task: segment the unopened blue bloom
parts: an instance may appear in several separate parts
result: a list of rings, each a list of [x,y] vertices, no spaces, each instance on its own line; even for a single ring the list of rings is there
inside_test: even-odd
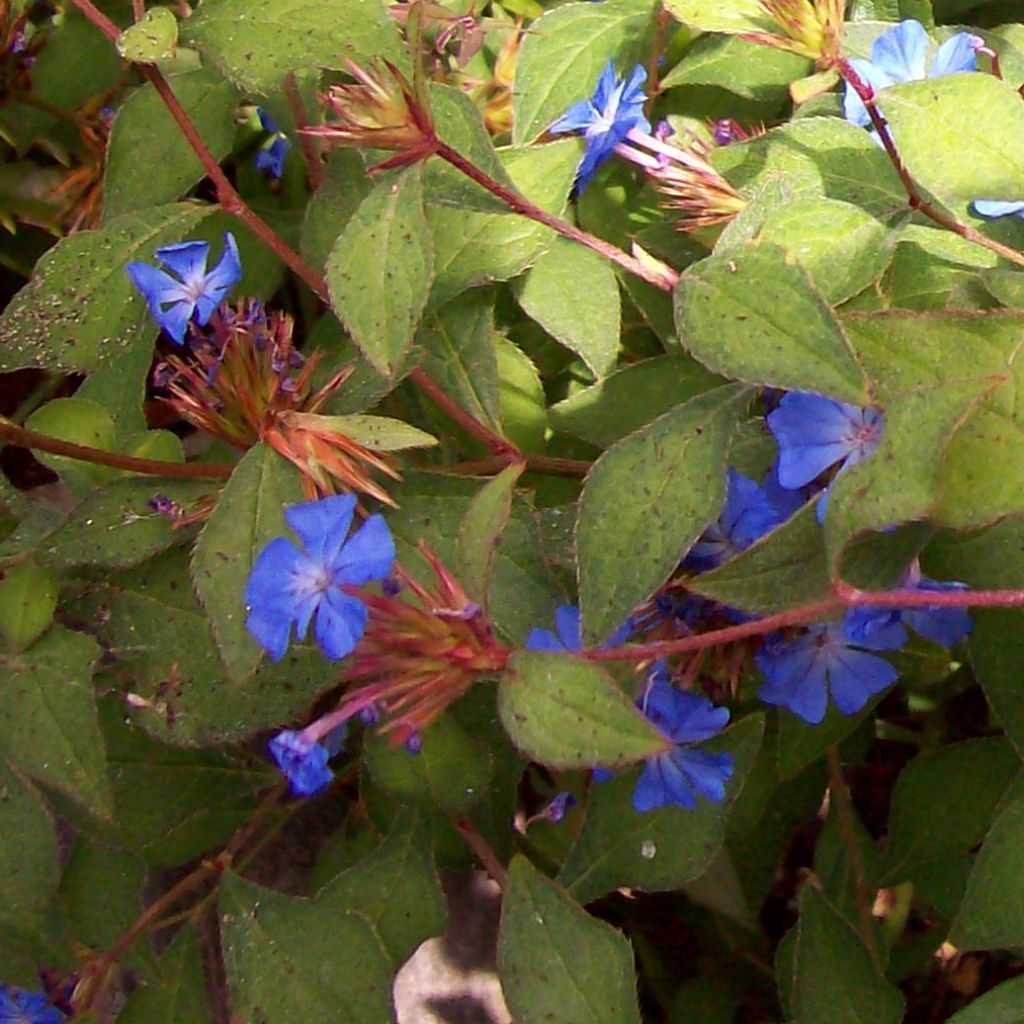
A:
[[[333,773],[326,765],[332,753],[323,745],[306,737],[303,732],[284,730],[269,742],[268,748],[276,763],[291,785],[292,792],[299,796],[311,796],[328,786],[333,778]]]
[[[547,818],[550,822],[555,823],[562,821],[569,809],[577,803],[576,797],[570,791],[562,791],[554,797],[538,816]]]
[[[395,557],[394,542],[384,518],[372,514],[350,538],[349,531],[356,502],[355,494],[344,494],[292,506],[285,511],[285,521],[303,541],[304,550],[285,537],[276,538],[264,547],[253,566],[244,598],[249,609],[247,627],[276,662],[286,651],[294,622],[298,639],[303,640],[314,614],[316,642],[330,659],[341,659],[352,651],[365,630],[368,614],[365,603],[344,591],[343,585],[360,586],[389,574]]]
[[[208,242],[184,242],[156,249],[156,258],[179,279],[156,267],[140,262],[129,263],[126,269],[133,282],[145,299],[153,316],[168,336],[178,344],[183,343],[188,324],[193,317],[200,326],[205,326],[226,295],[242,276],[239,252],[233,235],[229,231],[225,235],[225,247],[219,263],[210,272],[206,270],[210,247]]]
[[[855,406],[815,394],[793,392],[785,395],[776,409],[767,415],[767,423],[778,444],[777,479],[782,488],[798,489],[810,483],[826,470],[838,464],[841,471],[872,455],[880,443],[884,426],[884,415],[880,409]],[[824,516],[824,501],[818,509],[819,522]]]
[[[276,123],[267,112],[260,108],[257,112],[261,125],[266,132],[270,133],[269,138],[262,143],[256,157],[256,166],[258,170],[267,170],[273,178],[280,179],[283,175],[285,159],[292,146],[286,135],[279,128]]]
[[[555,612],[557,635],[549,629],[533,628],[527,638],[525,645],[527,650],[538,651],[547,651],[555,653],[578,652],[582,650],[582,640],[579,608],[574,606],[560,605]],[[618,646],[626,640],[632,631],[631,623],[627,622],[614,633],[605,646]]]
[[[646,97],[642,88],[647,74],[642,65],[637,64],[627,79],[617,80],[613,63],[610,59],[599,78],[594,94],[588,99],[578,102],[549,127],[548,131],[555,134],[582,131],[586,142],[584,156],[577,170],[577,183],[580,193],[586,188],[601,163],[612,155],[615,149],[635,127],[649,133],[650,125],[643,112]]]
[[[684,567],[694,572],[704,572],[721,564],[748,547],[783,521],[785,517],[763,488],[754,481],[730,467],[728,471],[726,502],[719,519],[708,527],[686,557]]]
[[[943,76],[962,71],[974,71],[976,67],[976,53],[973,36],[963,31],[951,37],[939,47],[930,67],[925,66],[929,41],[925,28],[916,20],[907,20],[881,34],[873,43],[870,60],[851,58],[850,63],[861,77],[876,93],[895,84]],[[847,83],[844,101],[844,112],[846,120],[865,127],[870,124],[870,117],[864,104],[853,88]]]
[[[896,650],[906,641],[906,634],[898,621],[877,621],[871,630],[856,629],[859,624],[848,616],[844,622],[809,627],[806,633],[794,640],[785,640],[777,636],[767,640],[764,647],[755,654],[755,661],[766,681],[757,694],[766,703],[786,708],[809,724],[818,724],[824,719],[830,694],[839,711],[848,716],[857,713],[873,695],[885,689],[897,679],[899,673],[889,662],[858,648],[880,651]],[[850,634],[851,624],[858,635],[855,641]]]
[[[714,707],[708,699],[676,688],[670,683],[664,666],[659,663],[652,670],[646,691],[637,703],[645,715],[673,744],[672,748],[649,759],[643,768],[633,795],[633,806],[641,813],[657,808],[675,805],[696,810],[698,794],[713,802],[721,802],[725,796],[725,783],[733,775],[734,765],[731,753],[711,753],[694,747],[723,731],[731,715],[726,707]]]
[[[29,992],[0,983],[0,1024],[63,1024],[64,1016],[49,1000],[45,994]]]
[[[1024,217],[1024,201],[974,200],[973,205],[976,212],[983,217],[996,218],[1014,214]]]

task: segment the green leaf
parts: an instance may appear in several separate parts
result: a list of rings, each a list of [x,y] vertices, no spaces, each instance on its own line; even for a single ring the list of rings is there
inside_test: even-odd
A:
[[[720,509],[725,499],[726,464],[729,441],[749,400],[749,392],[740,385],[728,385],[695,397],[610,448],[593,465],[585,481],[576,532],[583,638],[602,641],[620,626],[636,606],[657,590]]]
[[[792,995],[794,1024],[820,1024],[825,1020],[839,1024],[897,1024],[902,1018],[905,1000],[901,992],[885,978],[874,964],[861,939],[837,913],[813,884],[806,884],[802,890]]]
[[[726,800],[720,804],[701,800],[695,811],[673,806],[640,814],[633,808],[632,799],[638,775],[637,769],[592,788],[583,826],[558,878],[574,898],[585,904],[620,887],[638,888],[650,892],[674,889],[702,875],[722,846],[731,805],[744,786],[745,780],[761,745],[765,725],[763,715],[755,714],[747,716],[700,749],[729,751],[734,757],[734,773],[726,785]]]
[[[503,281],[518,275],[551,245],[555,236],[551,230],[527,218],[469,212],[433,205],[426,214],[433,235],[435,278],[429,307],[437,308],[468,289],[490,281]],[[580,145],[577,139],[565,139],[550,144],[501,150],[499,154],[506,169],[520,192],[547,212],[561,215],[571,188],[580,154]]]
[[[56,891],[59,877],[58,847],[55,824],[37,792],[0,760],[0,877],[0,919],[24,926],[28,923],[24,918],[36,915]]]
[[[510,517],[516,485],[524,469],[522,462],[507,467],[484,485],[470,503],[459,529],[457,549],[456,575],[470,596],[487,611],[494,563],[503,531]]]
[[[595,252],[567,239],[559,238],[527,273],[515,294],[524,311],[553,337],[581,357],[596,376],[603,377],[614,368],[618,356],[621,308],[616,275],[610,264]]]
[[[901,772],[894,791],[889,819],[889,843],[880,878],[881,884],[891,884],[914,878],[917,866],[928,860],[969,851],[984,838],[999,800],[1022,767],[1020,758],[1004,737],[987,737],[953,744],[920,754]]]
[[[188,536],[188,532],[175,529],[173,519],[154,511],[147,503],[159,496],[167,497],[184,509],[217,487],[212,481],[162,479],[135,476],[125,479],[115,480],[90,492],[72,511],[38,542],[40,557],[50,563],[63,567],[86,565],[112,569],[125,568],[142,563]]]
[[[422,430],[403,421],[389,417],[361,414],[332,415],[302,414],[304,421],[317,429],[339,433],[374,451],[387,452],[435,446],[438,442],[436,438]]]
[[[58,589],[58,579],[53,570],[30,558],[17,564],[6,572],[0,584],[0,629],[10,647],[16,651],[30,645],[50,624],[57,603]]]
[[[514,113],[513,141],[518,145],[532,141],[574,104],[589,97],[593,92],[600,74],[609,60],[614,59],[619,74],[624,74],[645,55],[645,47],[653,28],[655,6],[643,0],[611,0],[600,4],[570,3],[547,12],[531,25],[531,31],[525,35],[518,59],[513,93]]]
[[[446,905],[433,862],[429,832],[424,820],[414,812],[403,810],[396,817],[383,843],[356,864],[339,874],[323,887],[317,898],[319,902],[347,911],[358,911],[370,922],[389,954],[393,968],[397,972],[425,939],[444,933]]]
[[[732,0],[727,5],[713,0],[668,0],[666,7],[675,18],[683,23],[706,32],[736,33],[754,31],[780,32],[778,28],[765,14],[758,0]]]
[[[391,1019],[392,962],[384,943],[365,914],[338,906],[331,900],[311,900],[283,895],[229,873],[221,880],[219,895],[225,960],[234,1010],[261,1024],[336,1024],[339,1020],[356,1024],[384,1024]]]
[[[554,431],[568,433],[601,447],[606,447],[639,429],[683,402],[724,382],[691,358],[678,351],[623,366],[603,380],[576,392],[549,409],[549,420]]]
[[[1018,776],[1003,798],[970,875],[967,889],[958,915],[951,928],[949,940],[960,950],[1018,947],[1024,944],[1024,877],[1020,870],[1020,852],[1024,837],[1024,778]]]
[[[126,349],[141,342],[148,345],[156,331],[141,295],[135,290],[124,268],[132,260],[151,261],[157,247],[180,241],[214,209],[196,204],[173,204],[127,214],[97,230],[77,232],[58,241],[38,262],[33,278],[17,294],[0,317],[0,372],[32,365],[68,371],[97,369],[121,359]]]
[[[27,428],[50,437],[80,445],[111,451],[115,446],[115,430],[113,421],[107,410],[96,402],[77,397],[53,399],[36,410],[25,423]],[[76,479],[84,479],[87,490],[91,483],[108,480],[115,472],[109,468],[68,457],[39,452],[39,460],[65,478],[66,483],[73,484]]]
[[[176,200],[205,177],[205,170],[153,86],[147,83],[132,94],[120,108],[112,126],[106,160],[103,193],[104,224],[124,214]],[[239,97],[235,86],[211,69],[170,77],[167,82],[217,162],[221,161],[230,153],[235,135],[233,116]],[[139,173],[139,159],[145,153],[146,173]],[[153,8],[146,17],[164,11],[173,18],[168,8]]]
[[[429,311],[424,317],[416,337],[416,345],[423,350],[423,367],[462,408],[493,429],[499,428],[498,376],[494,321],[494,295],[491,289],[476,289],[458,296],[439,308]]]
[[[423,212],[422,175],[418,166],[379,178],[338,237],[327,263],[326,274],[333,307],[366,357],[381,374],[391,377],[410,347],[433,281],[434,257],[430,232]]]
[[[194,927],[187,924],[177,932],[169,946],[159,959],[159,973],[157,978],[144,984],[131,994],[117,1018],[119,1024],[183,1024],[190,1021],[201,1021],[209,1018],[210,1013],[200,940]]]
[[[136,63],[153,63],[173,56],[177,44],[178,34],[178,21],[169,7],[157,7],[146,11],[141,19],[121,33],[115,43],[118,52],[125,60]]]
[[[395,744],[393,738],[375,732],[365,740],[364,757],[366,766],[377,783],[400,801],[452,815],[463,814],[486,794],[493,771],[492,759],[485,745],[472,736],[450,715],[443,715],[420,734],[421,747],[418,753],[412,754],[402,744]]]
[[[950,1017],[947,1024],[1020,1024],[1024,1019],[1024,978],[1017,977],[1000,984],[972,1001],[969,1006]]]
[[[507,338],[498,335],[495,340],[499,387],[499,405],[501,433],[520,449],[530,452],[543,452],[547,422],[545,394],[537,367],[523,351]]]
[[[817,502],[811,502],[750,547],[720,566],[687,580],[687,588],[691,591],[754,614],[770,614],[803,604],[825,599],[831,594],[831,583],[822,529],[817,520]]]
[[[633,956],[629,941],[614,927],[589,915],[557,884],[544,876],[520,854],[512,859],[503,900],[498,946],[499,972],[504,996],[516,1024],[640,1024]]]
[[[363,62],[375,57],[386,58],[404,69],[409,64],[396,25],[379,0],[337,0],[329,6],[315,0],[205,0],[198,11],[180,24],[182,38],[218,63],[245,93],[271,93],[279,89],[286,72],[322,66],[344,69],[346,57]]]
[[[958,203],[968,203],[976,199],[1024,200],[1024,155],[1016,141],[1024,134],[1024,109],[1014,86],[987,74],[960,74],[902,84],[880,92],[879,103],[897,141],[901,158],[916,181],[940,198]],[[961,159],[964,151],[973,154],[970,161]]]
[[[224,666],[232,680],[243,681],[254,672],[263,654],[262,648],[246,628],[245,592],[248,579],[257,556],[271,540],[286,533],[284,514],[286,507],[304,500],[299,475],[295,467],[269,446],[261,443],[250,448],[234,470],[196,542],[191,561],[192,579],[198,595],[209,617]]]
[[[362,202],[373,189],[373,181],[368,175],[361,155],[358,151],[349,149],[335,149],[326,162],[324,181],[307,203],[301,231],[301,253],[304,259],[316,268],[323,270],[336,241]]]
[[[844,715],[830,702],[823,720],[819,725],[810,725],[790,712],[782,710],[778,711],[778,772],[783,779],[793,778],[824,754],[830,746],[837,745],[861,726],[870,716],[881,697],[880,695],[869,701],[861,711],[852,716]]]
[[[26,773],[68,794],[102,818],[110,817],[112,806],[111,790],[106,775],[105,749],[98,723],[92,683],[93,665],[101,653],[98,645],[90,637],[55,626],[27,650],[0,665],[0,752]]]
[[[807,273],[784,249],[770,243],[748,245],[701,261],[684,273],[675,291],[676,326],[687,349],[712,371],[750,382],[788,389],[823,393],[854,404],[866,404],[866,381],[840,325],[822,294],[815,288]]]
[[[770,48],[733,36],[711,34],[700,36],[686,52],[682,60],[658,83],[661,91],[685,85],[716,86],[748,99],[769,100],[786,91],[789,83],[806,75],[812,67],[811,60],[798,55]],[[720,15],[728,17],[733,12],[719,3],[715,9]]]
[[[516,747],[533,759],[555,768],[584,768],[596,765],[617,766],[651,757],[666,750],[667,740],[639,711],[599,665],[574,656],[530,651],[517,651],[510,660],[498,690],[498,709],[501,721]]]

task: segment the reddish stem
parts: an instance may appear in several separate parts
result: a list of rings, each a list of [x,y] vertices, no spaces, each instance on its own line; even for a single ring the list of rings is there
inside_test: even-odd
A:
[[[479,185],[488,191],[514,211],[548,227],[561,236],[588,247],[606,259],[664,291],[671,291],[679,276],[675,271],[659,272],[607,242],[546,211],[495,180],[441,140],[436,140],[434,152]]]
[[[840,58],[834,66],[862,101],[883,146],[906,191],[910,208],[921,213],[942,227],[1019,265],[1024,266],[1024,253],[992,239],[925,200],[899,154],[887,125],[877,107],[874,90],[858,74],[845,58]]]
[[[316,191],[324,184],[324,168],[318,139],[305,133],[305,129],[309,126],[303,101],[293,72],[287,72],[284,81],[284,90],[299,136],[300,145],[307,171],[308,180],[312,190]]]

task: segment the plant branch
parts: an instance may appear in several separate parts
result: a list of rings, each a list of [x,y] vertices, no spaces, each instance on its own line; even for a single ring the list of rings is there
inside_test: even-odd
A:
[[[526,471],[546,475],[573,478],[584,478],[591,467],[591,463],[586,461],[521,453],[521,459],[514,459],[504,456],[497,456],[448,464],[416,466],[417,470],[424,472],[460,476],[484,476],[496,474],[512,463],[518,461],[524,462]]]
[[[876,968],[881,968],[876,940],[872,909],[874,897],[868,880],[856,829],[856,812],[845,778],[838,748],[832,744],[827,751],[827,760],[829,771],[830,814],[833,807],[838,816],[840,830],[850,863],[858,912],[859,931],[866,948]]]
[[[942,227],[1019,265],[1024,266],[1024,253],[990,238],[973,227],[926,201],[900,156],[886,122],[878,109],[873,88],[864,81],[846,59],[841,58],[834,66],[862,101],[881,142],[906,191],[910,208],[921,213]]]
[[[661,272],[605,241],[546,211],[495,180],[438,138],[435,142],[435,153],[496,197],[515,212],[544,225],[564,237],[593,250],[606,259],[664,291],[671,291],[679,275],[673,271]]]
[[[456,829],[477,856],[492,879],[503,892],[507,886],[507,872],[483,837],[471,822],[465,819],[461,819],[455,823]]]
[[[299,136],[299,142],[306,168],[310,187],[314,192],[324,184],[324,167],[318,140],[304,131],[309,126],[303,101],[293,72],[288,72],[284,79],[284,90]]]
[[[0,417],[0,442],[70,458],[75,460],[142,474],[172,478],[204,479],[226,481],[235,467],[225,463],[182,463],[141,458],[69,442],[27,429]]]

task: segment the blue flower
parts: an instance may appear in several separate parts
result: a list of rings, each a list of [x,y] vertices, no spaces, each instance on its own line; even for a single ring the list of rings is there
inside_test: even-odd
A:
[[[176,279],[161,269],[139,262],[129,263],[126,269],[133,282],[145,299],[153,316],[167,335],[179,345],[183,343],[187,326],[194,315],[199,326],[205,326],[219,305],[242,275],[238,249],[233,235],[229,231],[225,235],[225,249],[217,266],[207,274],[206,268],[210,247],[208,242],[183,242],[156,250],[156,258],[181,279]]]
[[[247,627],[275,661],[285,655],[294,622],[298,639],[304,640],[311,619],[316,615],[315,637],[327,657],[340,660],[352,651],[365,630],[368,614],[365,604],[345,591],[344,585],[359,586],[388,575],[395,557],[394,541],[382,516],[372,514],[352,536],[348,536],[356,501],[355,494],[345,494],[292,506],[285,511],[285,521],[301,537],[305,551],[283,536],[272,540],[259,554],[249,578],[245,598],[249,611]]]
[[[979,215],[989,218],[996,218],[1014,214],[1024,217],[1024,202],[1018,201],[976,200],[972,203],[975,210]]]
[[[610,59],[599,78],[595,91],[589,99],[578,102],[548,128],[553,134],[583,131],[586,142],[584,156],[577,170],[577,185],[581,193],[593,177],[599,165],[613,154],[615,147],[624,141],[629,132],[635,128],[649,133],[650,125],[643,113],[643,105],[647,101],[642,87],[647,74],[641,65],[636,65],[628,79],[616,80],[613,63]]]
[[[852,58],[849,62],[860,76],[876,93],[895,84],[943,76],[962,71],[974,71],[976,67],[976,54],[973,37],[968,33],[962,32],[951,37],[939,47],[930,68],[926,68],[926,58],[929,40],[924,27],[917,21],[907,20],[881,34],[873,43],[870,60]],[[870,117],[866,108],[854,89],[847,83],[844,101],[844,115],[847,120],[857,125],[866,126],[870,124]]]
[[[683,564],[685,568],[697,573],[712,569],[744,550],[787,518],[764,489],[754,481],[730,467],[728,473],[726,501],[719,519],[708,527],[686,557]]]
[[[525,644],[526,650],[560,653],[582,651],[582,640],[579,609],[574,606],[560,605],[555,612],[557,635],[550,630],[534,627],[528,636]],[[628,621],[612,635],[604,646],[619,646],[627,639],[632,631],[632,623]]]
[[[303,732],[285,730],[273,738],[267,746],[276,763],[291,785],[292,792],[299,796],[312,796],[329,785],[333,778],[333,772],[326,766],[331,754],[324,745],[305,736]]]
[[[848,615],[844,622],[810,627],[802,637],[787,641],[778,636],[767,640],[764,647],[755,654],[755,661],[766,681],[757,694],[766,703],[786,708],[809,724],[819,724],[824,718],[830,694],[838,709],[845,715],[856,714],[873,695],[885,689],[897,679],[899,673],[889,662],[857,648],[884,651],[899,649],[906,640],[906,634],[898,621],[876,621],[870,629],[857,629],[858,623]],[[856,641],[851,635],[851,627],[859,633]]]
[[[44,994],[28,992],[0,983],[0,1024],[63,1024],[64,1016],[49,1000]]]
[[[838,464],[841,471],[865,459],[878,448],[884,427],[884,414],[879,409],[858,407],[823,396],[792,391],[784,396],[775,410],[768,414],[767,423],[778,444],[777,479],[783,489],[798,489],[808,484],[829,468]],[[824,518],[824,500],[818,508],[819,522]]]
[[[733,774],[734,762],[731,754],[697,750],[693,745],[703,742],[722,731],[730,719],[729,709],[722,707],[715,708],[708,699],[676,688],[670,683],[663,663],[657,663],[651,671],[646,690],[637,703],[641,711],[674,745],[672,749],[650,758],[644,766],[633,795],[633,808],[642,813],[656,808],[676,805],[696,810],[698,794],[713,802],[721,802],[725,796],[725,783]]]
[[[260,108],[257,112],[261,125],[266,132],[270,133],[270,137],[262,143],[256,157],[256,169],[268,171],[273,178],[280,179],[283,174],[285,159],[292,146],[286,135],[281,131],[270,115]]]

